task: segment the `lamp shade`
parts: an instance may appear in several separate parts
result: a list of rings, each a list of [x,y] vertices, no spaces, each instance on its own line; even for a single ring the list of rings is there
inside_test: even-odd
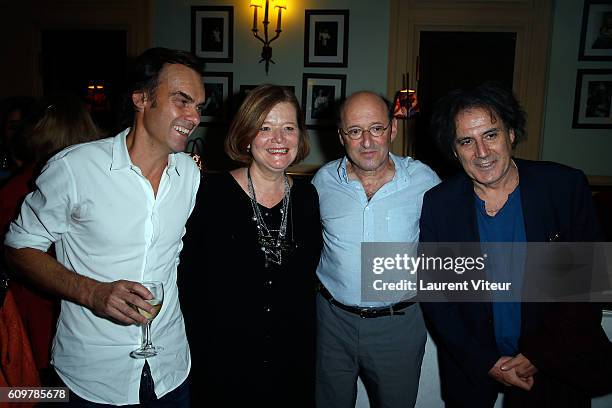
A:
[[[262,3],[266,0],[250,0],[250,6],[253,7],[262,7],[263,5]]]

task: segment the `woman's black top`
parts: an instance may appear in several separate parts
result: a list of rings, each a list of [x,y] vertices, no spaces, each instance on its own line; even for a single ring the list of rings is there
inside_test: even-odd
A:
[[[317,192],[307,180],[295,179],[291,191],[286,234],[291,248],[288,254],[284,253],[282,266],[271,263],[266,267],[265,257],[257,241],[257,226],[249,197],[229,173],[205,175],[199,190],[195,209],[188,223],[179,269],[179,290],[192,358],[191,379],[192,402],[197,405],[227,407],[249,404],[268,406],[313,407],[314,370],[315,310],[314,306],[316,273],[322,242]],[[281,220],[282,201],[272,208],[258,206],[268,229],[278,229]]]

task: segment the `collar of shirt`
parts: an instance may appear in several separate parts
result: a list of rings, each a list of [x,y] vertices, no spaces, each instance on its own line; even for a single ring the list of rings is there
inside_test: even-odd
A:
[[[389,156],[394,164],[395,170],[395,174],[392,181],[407,181],[409,178],[407,167],[409,166],[403,167],[406,165],[401,162],[399,157],[389,152]],[[347,184],[351,181],[348,176],[347,167],[348,157],[344,156],[338,163],[337,172],[339,182]]]
[[[381,194],[378,194],[378,198],[394,191],[397,191],[404,187],[410,180],[410,164],[414,161],[411,159],[406,161],[407,157],[403,160],[399,157],[389,152],[389,158],[393,161],[395,169],[395,173],[392,180],[382,186],[380,190]],[[344,156],[339,162],[337,168],[337,181],[341,184],[349,185],[353,181],[359,184],[359,181],[349,179],[347,171],[347,167],[348,157]]]
[[[113,141],[111,164],[110,170],[118,170],[127,168],[138,169],[132,162],[127,149],[126,138],[132,128],[127,128],[116,136]],[[166,170],[167,175],[170,176],[173,169],[179,177],[180,174],[176,165],[176,159],[175,154],[169,154]]]

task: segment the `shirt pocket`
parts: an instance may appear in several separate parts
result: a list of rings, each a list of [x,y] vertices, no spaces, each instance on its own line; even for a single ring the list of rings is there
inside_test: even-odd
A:
[[[420,212],[418,206],[415,204],[409,204],[389,209],[386,216],[388,239],[389,242],[413,242],[418,241],[419,233],[419,222]]]

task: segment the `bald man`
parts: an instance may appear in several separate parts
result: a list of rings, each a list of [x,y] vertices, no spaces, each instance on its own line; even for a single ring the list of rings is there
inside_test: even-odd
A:
[[[426,332],[419,305],[407,300],[398,303],[362,301],[361,293],[361,242],[417,242],[419,235],[418,225],[424,193],[439,182],[439,178],[429,167],[409,157],[398,157],[389,152],[390,145],[397,135],[397,124],[387,102],[375,93],[363,91],[349,96],[339,109],[338,137],[346,152],[345,157],[327,164],[318,171],[313,181],[319,196],[325,243],[317,272],[320,282],[317,300],[317,334],[316,401],[319,408],[335,407],[344,408],[354,407],[357,393],[357,378],[361,377],[373,407],[411,407],[415,405],[426,338]]]

